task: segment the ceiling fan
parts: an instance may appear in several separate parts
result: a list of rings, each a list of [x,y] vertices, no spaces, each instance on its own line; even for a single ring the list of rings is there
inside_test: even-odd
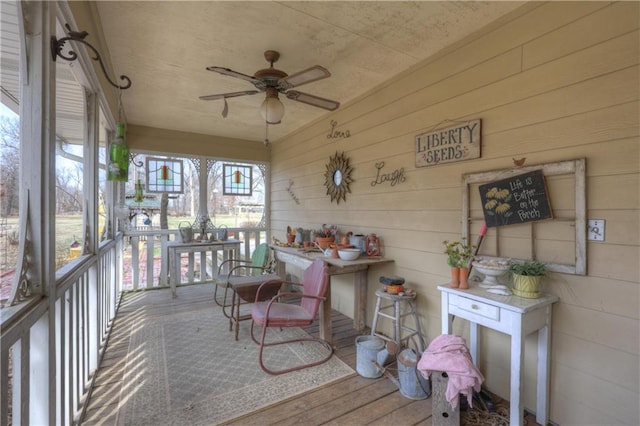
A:
[[[245,80],[254,85],[257,90],[249,90],[210,95],[200,96],[201,100],[210,100],[225,99],[225,105],[222,115],[227,117],[228,107],[226,102],[227,98],[249,95],[266,92],[266,97],[261,107],[261,112],[267,124],[279,124],[284,114],[284,106],[278,98],[278,93],[282,93],[289,99],[331,111],[339,107],[339,102],[290,89],[329,77],[331,73],[323,67],[318,65],[312,67],[291,75],[273,67],[274,63],[278,61],[280,55],[278,51],[268,50],[264,52],[265,59],[270,63],[270,67],[256,71],[253,76],[243,74],[227,68],[212,66],[205,69],[225,75]]]

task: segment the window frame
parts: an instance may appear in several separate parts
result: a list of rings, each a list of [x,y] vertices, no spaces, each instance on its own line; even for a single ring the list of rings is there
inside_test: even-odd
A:
[[[571,265],[551,262],[545,262],[549,271],[578,275],[587,275],[586,224],[586,158],[521,167],[509,169],[496,170],[474,173],[464,174],[462,178],[462,229],[460,234],[470,242],[470,229],[472,221],[484,221],[484,218],[470,218],[470,185],[481,184],[510,177],[514,175],[541,169],[544,176],[572,175],[574,179],[574,195],[575,213],[573,224],[575,231],[575,264]],[[483,255],[481,257],[503,259],[503,257]],[[532,249],[535,256],[535,246],[532,241]]]

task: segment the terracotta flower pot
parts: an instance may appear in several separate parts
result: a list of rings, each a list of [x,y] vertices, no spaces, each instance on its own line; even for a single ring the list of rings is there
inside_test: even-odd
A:
[[[460,268],[456,267],[451,267],[451,278],[450,287],[453,288],[458,288],[460,284],[459,275],[460,277]]]
[[[469,269],[465,267],[466,268],[459,268],[459,288],[462,289],[469,289],[468,276],[469,278]]]
[[[320,248],[324,249],[328,248],[330,244],[334,243],[335,239],[334,237],[317,237],[316,240],[317,244],[321,247]]]

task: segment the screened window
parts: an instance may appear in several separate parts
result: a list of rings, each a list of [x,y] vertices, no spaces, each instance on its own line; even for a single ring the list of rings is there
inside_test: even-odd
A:
[[[78,82],[69,65],[59,59],[56,63],[56,154],[55,158],[56,180],[55,255],[56,270],[84,253],[83,211],[85,203],[83,189],[84,174],[83,167],[83,156],[85,136],[85,126],[86,118],[84,89]]]
[[[100,110],[98,145],[98,216],[98,241],[103,241],[108,237],[107,232],[107,226],[109,219],[107,215],[108,210],[107,206],[110,201],[111,193],[109,190],[107,179],[107,158],[106,154],[107,144],[107,131],[106,120],[103,111]]]
[[[5,306],[11,296],[14,279],[17,269],[18,250],[20,237],[19,222],[21,201],[20,192],[20,172],[19,168],[21,151],[20,122],[19,112],[20,98],[20,55],[22,54],[19,37],[18,16],[17,4],[13,2],[3,2],[0,8],[0,18],[2,23],[0,27],[0,110],[0,272],[0,306]]]

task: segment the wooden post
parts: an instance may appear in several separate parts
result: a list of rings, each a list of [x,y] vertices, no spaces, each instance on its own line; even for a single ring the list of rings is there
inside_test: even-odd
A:
[[[432,422],[433,426],[456,426],[460,424],[460,418],[459,405],[454,411],[449,402],[446,398],[446,391],[448,383],[448,377],[445,371],[433,371],[431,374],[432,396]]]

